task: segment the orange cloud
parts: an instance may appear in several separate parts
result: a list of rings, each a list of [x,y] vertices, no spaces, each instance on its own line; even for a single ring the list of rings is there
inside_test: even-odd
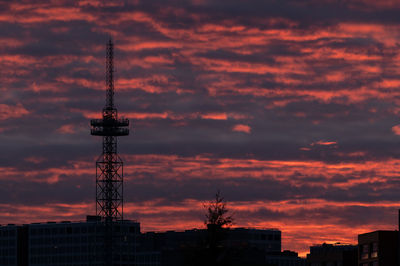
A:
[[[127,118],[140,120],[151,119],[160,119],[183,120],[201,119],[216,120],[226,120],[230,119],[239,120],[249,118],[247,115],[233,112],[231,113],[216,113],[212,112],[206,113],[200,113],[200,112],[181,114],[170,111],[166,111],[158,113],[136,112],[125,112],[121,114]],[[77,112],[82,114],[86,118],[90,119],[97,118],[101,118],[101,112],[90,111],[79,109],[71,109],[72,112]]]
[[[396,125],[392,127],[392,132],[396,135],[400,135],[400,125]]]
[[[63,77],[60,77],[56,78],[56,80],[61,83],[71,84],[75,84],[80,86],[93,89],[104,90],[104,82],[95,80],[97,81],[90,80],[83,78],[75,78]]]
[[[232,131],[241,132],[249,134],[251,133],[251,127],[247,125],[242,124],[238,124],[234,126],[232,130]]]
[[[62,134],[71,134],[75,133],[75,125],[71,124],[68,124],[64,125],[57,129],[57,133],[58,132]]]
[[[384,80],[378,83],[377,85],[378,87],[387,88],[400,88],[400,80],[396,79],[384,79]]]
[[[36,206],[34,205],[24,206],[26,205],[12,204],[0,204],[0,208],[3,210],[2,219],[0,219],[0,223],[6,224],[12,222],[16,224],[21,224],[38,222],[57,221],[67,220],[74,221],[81,221],[85,219],[86,215],[95,213],[94,207],[95,207],[94,203],[87,203],[83,202],[83,203],[72,204],[62,203],[44,204]]]
[[[97,16],[91,13],[85,12],[80,8],[74,7],[64,7],[41,4],[37,5],[24,3],[25,4],[17,3],[13,3],[9,5],[12,12],[8,17],[8,14],[4,14],[0,16],[0,21],[5,21],[8,19],[9,22],[26,23],[38,23],[54,21],[62,21],[85,20],[91,22],[97,20]]]
[[[335,145],[338,143],[334,141],[325,141],[321,140],[316,142],[315,142],[310,145],[312,146],[316,145],[327,146]]]
[[[23,105],[19,103],[15,106],[13,106],[4,104],[0,104],[0,120],[5,120],[11,118],[17,118],[26,115],[28,115],[30,112],[22,106]]]
[[[116,82],[117,89],[120,90],[138,89],[150,93],[164,93],[168,91],[174,91],[179,93],[179,82],[175,81],[173,77],[165,75],[155,75],[155,74],[148,77],[143,77],[127,79],[118,79]]]
[[[200,115],[202,119],[221,120],[227,120],[228,118],[227,114],[225,113],[208,113],[206,114],[202,114]]]
[[[25,158],[25,161],[37,164],[41,163],[47,160],[46,158],[42,157],[29,157]]]

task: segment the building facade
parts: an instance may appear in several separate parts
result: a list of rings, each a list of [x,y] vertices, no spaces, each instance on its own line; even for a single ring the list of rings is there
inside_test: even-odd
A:
[[[12,224],[4,226],[0,226],[0,265],[10,266],[27,265],[27,255],[26,257],[27,249],[27,239],[26,229],[19,226]]]
[[[297,252],[289,251],[290,250],[285,250],[281,252],[276,252],[270,253],[266,255],[266,261],[267,265],[276,266],[306,266],[306,259],[302,258],[299,257]]]
[[[358,266],[380,266],[391,265],[395,266],[399,265],[398,259],[399,253],[399,231],[376,231],[358,235]]]
[[[104,225],[96,216],[88,216],[87,221],[79,222],[71,222],[67,221],[56,223],[57,222],[37,223],[22,225],[14,225],[0,226],[0,265],[27,266],[27,265],[38,266],[50,265],[54,266],[61,265],[65,266],[70,265],[78,266],[89,265],[98,266],[103,265],[104,257],[104,235],[105,230]],[[121,221],[113,225],[113,230],[115,237],[113,241],[113,262],[117,265],[136,265],[138,240],[140,233],[140,224],[133,221]]]
[[[105,236],[105,225],[100,220],[98,216],[88,216],[86,221],[76,222],[65,221],[61,222],[31,223],[33,224],[0,226],[0,266],[47,266],[82,266],[86,265],[99,266],[104,264],[106,253],[104,248]],[[205,229],[196,229],[183,231],[151,232],[141,234],[140,229],[140,223],[133,221],[121,221],[113,225],[113,265],[164,266],[195,265],[210,254],[207,239],[209,235],[209,231]],[[298,260],[297,256],[283,256],[281,249],[281,231],[274,229],[265,230],[241,228],[224,229],[224,236],[216,250],[221,252],[223,260],[229,261],[229,265],[263,265],[267,263],[268,259],[281,262],[276,266],[304,266],[293,262]]]
[[[265,229],[233,228],[231,229],[223,229],[221,240],[216,248],[211,249],[208,241],[209,231],[205,229],[196,229],[183,231],[152,232],[142,234],[140,242],[139,254],[149,254],[147,261],[150,261],[153,256],[153,261],[158,260],[160,264],[151,264],[154,265],[173,266],[188,265],[208,265],[207,263],[212,260],[212,253],[217,252],[222,264],[227,265],[266,265],[266,254],[280,254],[281,250],[281,231],[274,229]]]
[[[327,244],[325,243],[321,245],[310,246],[310,254],[307,254],[307,265],[310,266],[357,266],[357,246],[351,245],[331,244]]]
[[[83,265],[102,265],[104,253],[103,241],[105,229],[102,223],[86,221],[88,222],[66,222],[56,223],[34,224],[28,225],[28,236],[29,246],[28,251],[29,265],[74,265],[78,266]],[[113,242],[113,261],[119,265],[135,265],[135,253],[137,237],[140,232],[139,224],[131,221],[122,221],[124,222],[114,224],[113,229],[117,238]]]

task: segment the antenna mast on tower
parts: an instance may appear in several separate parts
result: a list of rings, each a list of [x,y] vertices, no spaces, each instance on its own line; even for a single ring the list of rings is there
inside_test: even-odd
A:
[[[106,104],[102,112],[102,119],[91,119],[91,135],[103,136],[103,148],[102,153],[96,162],[96,214],[106,221],[117,221],[123,219],[123,163],[117,152],[117,137],[129,135],[129,119],[119,119],[117,110],[114,105],[114,85],[113,44],[111,38],[107,44],[106,55],[107,55],[106,62]]]

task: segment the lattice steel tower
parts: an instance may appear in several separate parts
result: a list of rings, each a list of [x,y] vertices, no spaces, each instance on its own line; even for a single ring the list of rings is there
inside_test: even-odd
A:
[[[106,53],[106,103],[102,113],[102,119],[91,119],[91,135],[103,136],[103,148],[102,153],[96,162],[96,215],[101,217],[103,221],[108,222],[119,221],[123,220],[123,163],[117,152],[117,137],[129,135],[129,119],[119,119],[117,110],[114,105],[114,83],[113,44],[111,38],[107,44]]]

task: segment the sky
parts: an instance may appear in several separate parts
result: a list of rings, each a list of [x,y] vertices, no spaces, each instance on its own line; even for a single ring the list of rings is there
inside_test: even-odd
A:
[[[67,220],[78,221],[95,212],[95,162],[101,151],[101,138],[90,135],[89,119],[100,117],[105,101],[105,45],[111,36],[115,44],[115,102],[120,115],[130,119],[131,135],[119,138],[119,152],[125,163],[124,174],[125,218],[139,220],[142,232],[204,228],[204,205],[220,190],[235,218],[235,227],[276,228],[282,231],[282,247],[305,254],[313,244],[342,242],[356,244],[358,234],[376,230],[397,230],[397,214],[400,207],[400,76],[400,3],[394,0],[377,1],[371,0],[268,0],[233,0],[53,1],[0,1],[0,170],[0,223],[24,223]]]

